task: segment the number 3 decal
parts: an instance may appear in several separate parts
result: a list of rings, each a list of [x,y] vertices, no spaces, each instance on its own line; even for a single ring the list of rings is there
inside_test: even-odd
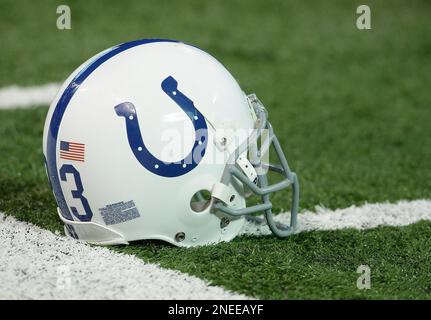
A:
[[[73,215],[81,221],[91,221],[93,214],[89,205],[88,201],[85,196],[83,196],[84,189],[82,183],[81,179],[80,174],[71,164],[64,164],[60,169],[59,174],[60,172],[60,177],[62,181],[67,181],[67,177],[66,174],[72,174],[74,179],[75,184],[77,189],[71,191],[73,198],[80,200],[84,209],[85,214],[80,214],[76,208],[77,207],[70,207],[71,211],[72,211]]]

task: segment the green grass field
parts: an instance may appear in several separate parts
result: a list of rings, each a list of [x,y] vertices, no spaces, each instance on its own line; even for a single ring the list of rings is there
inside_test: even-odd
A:
[[[131,1],[117,2],[87,1],[46,1],[40,2],[0,0],[0,87],[13,84],[34,85],[63,80],[82,62],[98,52],[115,44],[141,38],[173,38],[197,45],[219,59],[235,76],[245,91],[257,93],[270,112],[270,120],[284,148],[291,166],[298,173],[301,184],[301,209],[311,208],[319,204],[332,208],[340,208],[355,204],[431,197],[431,96],[429,88],[431,81],[431,3],[424,1],[402,1],[370,2],[372,13],[372,30],[360,31],[356,29],[356,7],[362,3],[355,1],[180,1]],[[298,234],[284,241],[269,237],[241,237],[230,243],[192,249],[179,249],[157,242],[145,242],[112,249],[134,254],[143,259],[207,279],[214,284],[260,298],[289,299],[319,298],[400,299],[431,298],[431,222],[421,222],[410,226],[359,231],[349,230]],[[45,105],[26,110],[0,110],[0,210],[50,230],[62,230],[62,225],[55,211],[55,202],[46,180],[41,149],[43,125],[47,110]],[[56,29],[56,5],[69,2],[72,12],[72,30],[62,31]],[[363,263],[372,268],[372,289],[358,291],[356,268]],[[286,208],[286,193],[280,193],[272,199],[278,211]]]

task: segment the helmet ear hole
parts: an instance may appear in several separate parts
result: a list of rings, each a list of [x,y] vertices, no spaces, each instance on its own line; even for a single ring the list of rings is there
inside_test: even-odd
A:
[[[209,206],[211,201],[211,192],[207,190],[203,189],[204,190],[200,190],[193,195],[190,201],[190,205],[191,209],[195,212],[202,212],[206,210]]]

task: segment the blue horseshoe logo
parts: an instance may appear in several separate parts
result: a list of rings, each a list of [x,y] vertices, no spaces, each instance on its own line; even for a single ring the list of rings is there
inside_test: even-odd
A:
[[[178,89],[178,82],[171,76],[169,76],[161,82],[161,86],[162,90],[185,112],[193,124],[195,132],[195,141],[192,149],[188,155],[182,160],[175,162],[164,162],[154,156],[147,148],[142,138],[135,106],[130,102],[124,102],[114,107],[115,111],[118,116],[125,118],[127,134],[129,145],[135,157],[141,165],[151,172],[157,175],[167,177],[177,177],[185,174],[194,169],[199,163],[204,156],[207,144],[207,124],[202,114],[197,110],[192,101]]]

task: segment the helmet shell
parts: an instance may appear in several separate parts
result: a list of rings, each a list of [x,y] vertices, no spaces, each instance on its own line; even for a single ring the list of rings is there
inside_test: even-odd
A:
[[[179,42],[164,40],[141,40],[113,47],[102,52],[90,59],[73,72],[63,85],[50,107],[44,129],[43,148],[49,177],[62,219],[66,224],[66,234],[93,243],[112,244],[144,239],[158,239],[182,246],[200,245],[230,240],[236,236],[244,223],[244,218],[233,220],[227,225],[221,222],[223,217],[211,211],[211,206],[200,212],[195,212],[189,204],[193,196],[199,190],[211,190],[214,184],[220,181],[230,149],[217,146],[217,131],[228,129],[235,130],[252,129],[254,124],[245,95],[232,75],[214,58],[198,48]],[[175,176],[165,176],[149,170],[140,163],[134,153],[128,134],[127,118],[117,115],[115,107],[126,102],[132,103],[135,109],[141,136],[147,151],[162,163],[180,162],[193,148],[196,142],[196,134],[193,119],[197,115],[205,117],[202,123],[206,128],[204,155],[190,170],[185,164],[184,172]],[[162,87],[163,81],[170,77],[174,78],[179,92],[191,100],[197,111],[192,117],[185,112]],[[246,207],[241,183],[236,185],[232,206],[239,208]]]

